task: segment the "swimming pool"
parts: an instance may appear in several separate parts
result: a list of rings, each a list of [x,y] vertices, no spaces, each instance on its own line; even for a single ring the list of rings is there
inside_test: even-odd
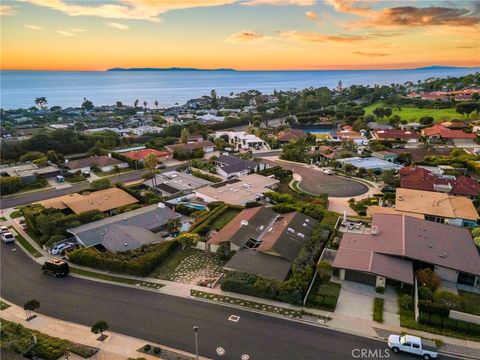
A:
[[[206,210],[209,208],[205,205],[197,204],[189,202],[180,202],[180,204],[182,204],[188,207],[198,210]]]

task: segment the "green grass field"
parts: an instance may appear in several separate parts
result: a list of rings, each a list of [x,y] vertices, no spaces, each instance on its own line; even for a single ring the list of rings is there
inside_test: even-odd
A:
[[[410,106],[401,106],[401,111],[393,110],[393,115],[397,115],[401,117],[401,119],[407,120],[409,122],[414,122],[418,121],[421,117],[426,116],[432,116],[436,122],[440,122],[447,121],[454,119],[462,119],[462,116],[456,112],[454,108],[440,109],[420,109]],[[373,114],[373,110],[379,107],[384,106],[382,103],[375,103],[364,108],[365,112],[365,115]],[[387,118],[384,118],[378,121],[381,122],[388,122]],[[476,115],[471,113],[470,118],[472,118]]]

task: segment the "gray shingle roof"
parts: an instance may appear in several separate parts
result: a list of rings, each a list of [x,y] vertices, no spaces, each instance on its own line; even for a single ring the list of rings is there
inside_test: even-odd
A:
[[[244,249],[239,249],[236,253],[224,267],[225,269],[230,270],[259,275],[264,277],[281,281],[285,280],[290,272],[291,262],[281,257],[265,254],[254,250]]]
[[[124,250],[128,250],[123,244],[127,241],[123,240],[128,238],[129,248],[135,248],[147,243],[155,242],[160,239],[152,232],[158,230],[167,223],[170,218],[181,217],[168,207],[160,208],[155,204],[125,213],[113,216],[77,227],[69,229],[66,232],[76,235],[81,242],[87,247],[89,247],[101,244],[110,250],[109,245],[114,252],[119,246]]]
[[[238,158],[232,156],[220,155],[216,161],[225,173],[229,174],[234,173],[245,170],[251,170],[256,168],[259,164],[255,162]]]

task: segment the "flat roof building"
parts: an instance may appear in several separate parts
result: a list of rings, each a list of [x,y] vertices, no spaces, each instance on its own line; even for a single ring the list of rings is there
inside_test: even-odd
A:
[[[153,179],[146,180],[143,184],[150,188],[154,189],[163,195],[173,195],[182,192],[189,192],[199,188],[205,186],[212,184],[211,182],[194,176],[190,174],[181,172],[174,171],[170,171],[159,174],[156,174],[156,188]]]
[[[239,179],[233,179],[200,188],[195,191],[197,197],[202,198],[204,202],[222,201],[229,204],[238,205],[245,205],[247,202],[256,201],[263,198],[265,192],[271,191],[279,182],[278,180],[256,174],[244,175]]]
[[[402,166],[389,161],[387,161],[374,157],[367,157],[363,158],[357,157],[353,157],[349,158],[345,158],[336,160],[344,164],[349,164],[357,168],[362,168],[368,170],[378,171],[391,170],[398,170],[402,168]]]
[[[69,209],[77,214],[87,211],[99,209],[102,212],[112,211],[120,207],[133,204],[138,202],[138,200],[123,190],[118,188],[110,188],[106,189],[88,193],[84,195],[77,193],[70,194],[37,202],[36,204],[40,204],[46,208],[55,208],[60,210]]]

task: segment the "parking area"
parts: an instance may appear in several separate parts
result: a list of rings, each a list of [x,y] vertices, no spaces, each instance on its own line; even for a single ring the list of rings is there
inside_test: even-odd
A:
[[[335,313],[356,317],[367,320],[372,320],[373,305],[375,297],[382,298],[384,299],[384,323],[391,325],[400,326],[399,316],[397,313],[397,295],[394,287],[386,286],[384,294],[377,293],[374,287],[369,285],[357,283],[352,281],[341,280],[337,277],[332,277],[332,282],[337,282],[342,284],[341,291],[339,296]]]
[[[280,166],[285,169],[291,170],[295,173],[301,176],[302,180],[298,186],[300,189],[312,194],[319,195],[325,193],[332,197],[354,197],[366,193],[369,189],[366,185],[352,180],[337,176],[324,174],[320,169],[311,167],[307,165],[281,161],[273,157],[264,157],[261,161],[273,166]]]

